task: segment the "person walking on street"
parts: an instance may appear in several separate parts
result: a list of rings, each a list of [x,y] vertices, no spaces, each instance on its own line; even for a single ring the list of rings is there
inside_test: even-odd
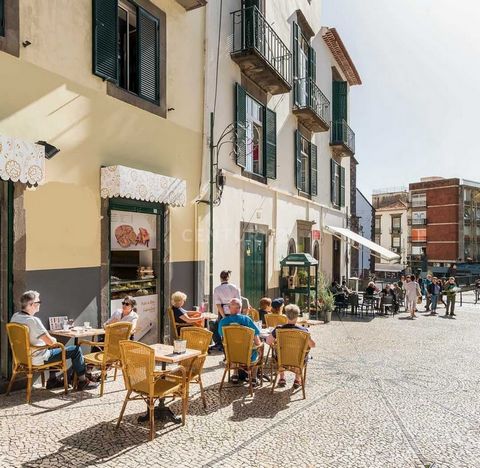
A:
[[[415,275],[410,275],[412,276],[407,276],[404,286],[406,293],[405,301],[406,311],[410,313],[410,318],[412,319],[417,316],[415,314],[416,309],[417,295],[419,288],[418,284],[415,280]]]
[[[425,299],[426,299],[426,305],[425,312],[426,312],[430,311],[431,301],[431,293],[429,292],[431,284],[432,284],[432,276],[431,274],[427,274],[426,278],[423,283]]]
[[[439,282],[438,278],[434,277],[433,277],[431,282],[428,287],[428,291],[430,298],[431,311],[431,315],[436,315],[437,306],[439,297],[442,291],[440,282]]]
[[[227,270],[223,270],[220,275],[221,284],[217,286],[214,290],[213,300],[217,311],[218,317],[216,323],[215,321],[213,332],[214,334],[213,338],[217,348],[223,351],[222,341],[218,331],[218,325],[222,318],[230,314],[229,306],[231,299],[237,298],[241,301],[241,293],[239,288],[230,282],[231,271]]]
[[[452,317],[456,315],[454,312],[455,308],[456,293],[458,289],[454,277],[450,277],[444,289],[447,299],[445,316],[450,316]]]

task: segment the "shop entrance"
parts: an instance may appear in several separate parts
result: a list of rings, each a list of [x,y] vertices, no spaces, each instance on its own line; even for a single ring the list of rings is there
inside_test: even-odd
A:
[[[109,205],[110,243],[109,270],[110,316],[114,311],[122,308],[122,300],[127,296],[131,296],[135,299],[138,317],[135,339],[149,344],[158,342],[163,334],[164,320],[162,311],[163,305],[163,287],[164,267],[163,263],[164,241],[163,225],[164,209],[163,205],[124,199],[112,199]]]
[[[243,259],[243,286],[242,295],[248,298],[252,307],[258,308],[259,301],[265,294],[265,280],[266,272],[265,263],[266,241],[266,235],[259,232],[244,232]]]

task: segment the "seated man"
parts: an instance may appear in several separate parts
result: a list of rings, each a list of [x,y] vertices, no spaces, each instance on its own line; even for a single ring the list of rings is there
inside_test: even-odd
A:
[[[218,333],[223,340],[223,327],[234,324],[244,326],[254,330],[254,346],[261,346],[261,341],[259,337],[260,331],[254,322],[249,316],[241,314],[241,308],[242,304],[240,299],[234,298],[230,300],[229,305],[230,315],[225,316],[220,322],[218,328]],[[239,378],[237,372],[235,371],[230,380],[233,383],[238,383]],[[255,361],[258,357],[258,353],[255,348],[252,352],[251,361]],[[253,377],[253,384],[257,386],[256,377],[256,373]]]
[[[271,313],[274,314],[283,314],[284,304],[284,299],[280,297],[275,299],[271,302]]]
[[[194,311],[186,311],[183,307],[188,296],[182,292],[178,291],[173,293],[171,297],[171,303],[176,323],[182,323],[184,322],[193,326],[204,327],[204,320],[201,313]]]
[[[273,345],[276,339],[276,329],[294,329],[303,331],[309,333],[309,331],[307,328],[297,325],[296,323],[300,313],[300,308],[296,305],[292,304],[285,307],[285,315],[287,316],[288,322],[287,324],[280,325],[276,327],[268,337],[266,341],[269,346]],[[286,387],[285,373],[284,372],[280,372],[278,384],[279,387]],[[301,386],[301,376],[297,371],[294,382],[293,387],[295,390]],[[312,348],[316,346],[316,343],[309,337],[309,347]],[[304,358],[308,360],[308,355]]]
[[[39,318],[34,315],[39,311],[41,302],[39,293],[36,291],[25,291],[20,298],[21,311],[12,315],[11,322],[26,325],[29,329],[30,344],[36,347],[54,344],[57,340],[49,334]],[[83,355],[80,346],[71,346],[65,346],[66,358],[72,360],[72,366],[78,377],[78,381],[77,390],[82,390],[95,388],[98,384],[89,381],[85,375],[85,365]],[[35,365],[60,361],[62,357],[61,348],[54,348],[52,349],[46,349],[32,350],[32,364]],[[52,382],[50,377],[47,388],[58,387],[58,382]]]

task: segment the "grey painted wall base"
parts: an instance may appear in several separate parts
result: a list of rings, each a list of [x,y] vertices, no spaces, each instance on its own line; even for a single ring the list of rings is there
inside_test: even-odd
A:
[[[184,292],[188,296],[185,308],[190,311],[194,305],[200,305],[203,300],[204,284],[204,276],[205,266],[204,262],[193,262],[172,262],[170,265],[170,279],[171,277],[170,289],[171,293],[178,291]]]

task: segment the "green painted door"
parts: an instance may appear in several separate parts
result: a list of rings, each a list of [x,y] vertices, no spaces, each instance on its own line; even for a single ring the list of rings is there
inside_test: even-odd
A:
[[[259,301],[265,294],[265,261],[266,239],[265,234],[248,232],[244,234],[244,249],[243,268],[244,274],[242,295],[248,298],[252,307],[258,308]]]

